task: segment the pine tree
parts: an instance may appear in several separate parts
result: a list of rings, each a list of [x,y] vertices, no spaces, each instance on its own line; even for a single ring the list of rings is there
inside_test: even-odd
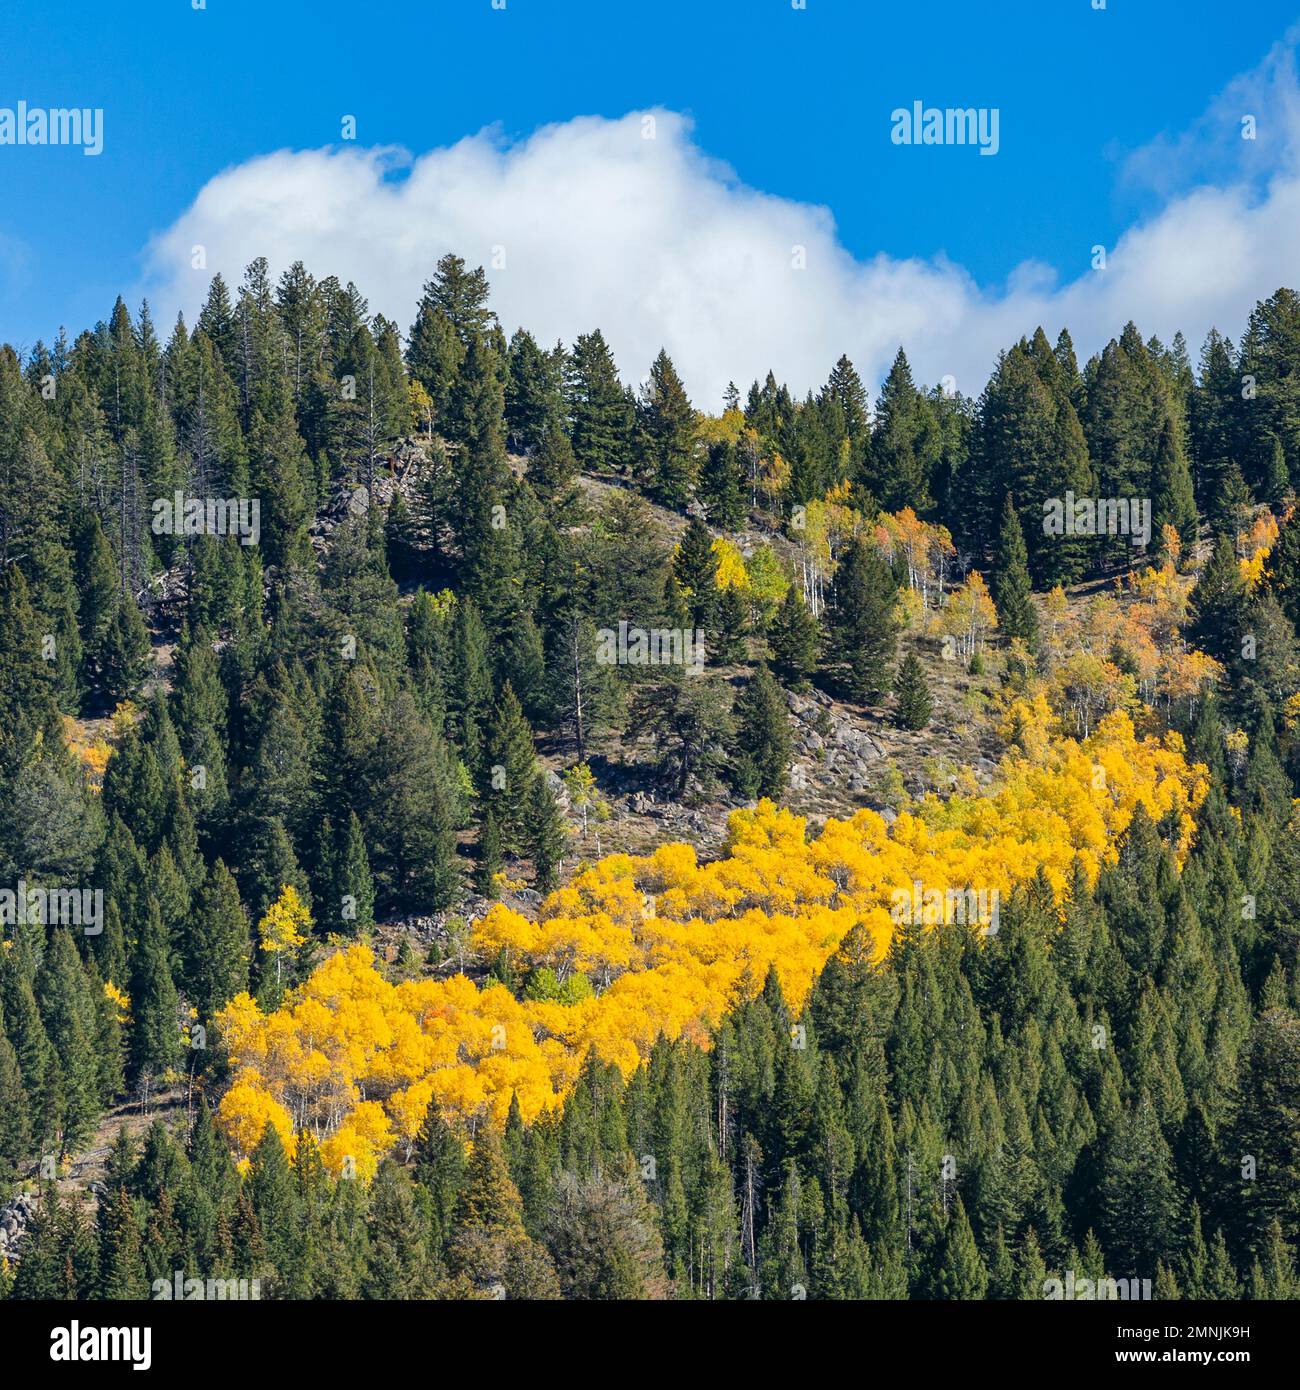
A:
[[[807,689],[809,676],[816,670],[819,640],[817,622],[800,595],[797,585],[791,583],[768,628],[767,639],[771,649],[773,666],[783,681],[794,690]]]
[[[983,1300],[988,1290],[988,1274],[978,1248],[961,1197],[957,1196],[948,1217],[941,1241],[936,1252],[936,1267],[931,1277],[932,1296],[946,1300]]]
[[[144,1084],[147,1078],[158,1077],[176,1064],[180,1056],[181,1045],[178,1021],[178,1000],[168,961],[168,950],[156,899],[150,897],[146,917],[133,954],[134,967],[130,993],[132,1014],[129,1048],[130,1072],[137,1084]]]
[[[25,751],[36,731],[47,726],[55,717],[54,687],[48,664],[43,658],[41,628],[29,600],[29,590],[21,568],[15,564],[0,572],[0,766],[12,763],[19,750]]]
[[[667,1282],[663,1274],[662,1247],[654,1212],[629,1153],[619,1175],[594,1173],[582,1180],[564,1171],[546,1219],[545,1242],[555,1264],[560,1290],[565,1298],[591,1300],[636,1300],[665,1298]]]
[[[384,711],[365,776],[365,784],[373,790],[373,803],[362,819],[376,893],[376,910],[436,911],[453,901],[459,878],[455,848],[455,827],[462,823],[456,773],[445,745],[422,718],[409,691],[398,691]]]
[[[106,703],[113,704],[135,696],[149,673],[152,663],[152,649],[148,633],[135,600],[129,593],[123,593],[98,653],[101,685]]]
[[[20,1166],[27,1156],[32,1138],[29,1111],[30,1104],[16,1050],[5,1033],[2,1008],[0,1010],[0,1192],[7,1193],[20,1170]]]
[[[899,667],[896,686],[898,723],[903,728],[915,731],[927,727],[932,714],[933,706],[923,666],[915,653],[909,652]]]
[[[528,469],[528,480],[541,497],[556,498],[572,481],[579,468],[572,445],[558,419],[552,415],[546,422],[534,453],[530,458]]]
[[[1238,1088],[1241,1102],[1234,1130],[1232,1151],[1255,1159],[1256,1177],[1242,1183],[1241,1201],[1246,1238],[1257,1252],[1267,1242],[1271,1223],[1279,1221],[1284,1237],[1294,1241],[1300,1228],[1300,1020],[1281,1011],[1265,1012],[1254,1025],[1240,1061]]]
[[[1300,508],[1283,523],[1278,537],[1270,553],[1267,567],[1266,588],[1274,596],[1293,625],[1300,628]]]
[[[1194,645],[1225,664],[1230,672],[1240,667],[1242,638],[1246,631],[1247,595],[1232,540],[1225,534],[1219,536],[1213,555],[1200,574],[1191,596],[1191,619],[1186,630]]]
[[[481,766],[484,727],[492,697],[487,635],[476,604],[468,596],[457,600],[452,621],[450,641],[450,678],[447,685],[448,733],[458,746],[466,766],[473,772]]]
[[[200,1013],[200,1021],[210,1026],[218,1011],[238,993],[248,988],[251,951],[249,922],[234,877],[219,858],[212,867],[196,899],[188,931],[186,987]]]
[[[538,775],[534,780],[526,813],[528,849],[533,861],[537,890],[544,894],[549,892],[555,887],[558,869],[568,836],[568,829],[558,800],[545,775]]]
[[[674,562],[674,573],[678,584],[684,593],[691,626],[711,633],[715,625],[719,595],[717,585],[718,557],[713,548],[713,539],[707,527],[696,517],[692,517],[683,533]]]
[[[475,871],[475,888],[483,897],[496,898],[500,892],[499,877],[503,868],[502,838],[495,811],[489,806],[483,817],[478,846],[478,859]]]
[[[362,1291],[364,1297],[388,1300],[415,1300],[433,1298],[436,1288],[435,1270],[429,1258],[424,1216],[417,1199],[418,1194],[405,1170],[390,1159],[381,1165],[372,1186],[367,1224],[369,1237]]]
[[[442,1253],[447,1247],[455,1224],[466,1165],[466,1150],[441,1113],[437,1101],[433,1100],[429,1105],[413,1151],[413,1166],[416,1179],[428,1197],[433,1227],[432,1238],[436,1250]]]
[[[96,1294],[99,1298],[111,1300],[143,1300],[149,1296],[141,1248],[141,1235],[130,1198],[125,1188],[119,1186],[114,1194],[101,1194],[97,1221],[99,1267]]]
[[[518,329],[510,339],[506,362],[508,373],[505,390],[505,411],[510,440],[516,453],[530,453],[539,447],[550,424],[564,418],[562,384],[565,356],[561,347],[559,355],[545,353],[528,330]]]
[[[1153,1277],[1157,1262],[1168,1260],[1177,1248],[1182,1199],[1173,1173],[1172,1156],[1161,1132],[1150,1096],[1144,1092],[1137,1103],[1125,1114],[1106,1147],[1101,1193],[1107,1250],[1114,1269],[1123,1277]]]
[[[481,794],[493,810],[504,847],[516,851],[521,848],[525,834],[526,809],[537,772],[532,734],[511,684],[507,681],[493,710],[485,742]]]
[[[992,593],[997,609],[1001,630],[1009,637],[1020,637],[1032,648],[1036,643],[1038,631],[1037,613],[1031,595],[1031,583],[1027,565],[1027,552],[1019,518],[1009,492],[1005,500],[998,546],[990,579]]]
[[[938,451],[938,431],[932,405],[915,386],[910,367],[904,351],[900,348],[882,387],[876,408],[871,440],[871,468],[868,485],[889,511],[911,506],[917,512],[927,512],[932,503],[930,482]]]
[[[875,702],[889,692],[898,623],[895,611],[897,584],[874,544],[854,539],[846,549],[838,566],[824,618],[828,674],[848,698],[865,703]]]
[[[661,349],[652,364],[649,378],[639,402],[640,426],[646,442],[646,483],[651,496],[665,506],[681,510],[689,503],[695,480],[695,415],[684,387],[665,350]]]
[[[701,468],[698,493],[711,525],[720,529],[734,531],[744,524],[745,508],[735,444],[721,440],[710,447]]]
[[[1272,504],[1279,505],[1283,503],[1291,489],[1291,481],[1284,448],[1280,439],[1273,434],[1261,486],[1262,496]]]
[[[572,442],[575,455],[582,470],[598,474],[616,472],[626,459],[631,421],[613,357],[598,328],[593,333],[577,337],[567,367],[565,390],[568,412],[572,422]]]
[[[510,1176],[501,1147],[501,1141],[492,1127],[484,1127],[477,1136],[467,1168],[449,1253],[450,1267],[481,1291],[499,1288],[506,1298],[552,1299],[559,1296],[559,1287],[553,1266],[543,1250],[528,1236],[523,1226],[521,1196]]]
[[[734,772],[734,782],[737,790],[746,800],[759,797],[778,799],[788,779],[792,745],[785,701],[779,687],[764,664],[760,664],[736,702],[735,713],[738,754]]]
[[[360,821],[355,812],[350,812],[346,824],[341,830],[336,851],[332,859],[330,897],[326,908],[331,920],[337,923],[335,929],[347,934],[366,934],[374,924],[374,889]]]
[[[68,928],[55,929],[35,983],[35,993],[47,1037],[58,1061],[61,1086],[61,1140],[64,1150],[76,1150],[90,1137],[101,1110],[97,1010]]]
[[[1177,531],[1184,551],[1192,550],[1197,540],[1197,512],[1190,471],[1172,419],[1165,419],[1157,446],[1152,477],[1152,538],[1157,547],[1162,545],[1163,529],[1167,524]]]

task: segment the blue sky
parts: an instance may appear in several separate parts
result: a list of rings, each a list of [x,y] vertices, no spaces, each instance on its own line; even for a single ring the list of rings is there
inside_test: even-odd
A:
[[[996,287],[1027,261],[1045,263],[1064,282],[1087,271],[1091,245],[1114,245],[1125,229],[1158,212],[1163,197],[1122,173],[1128,157],[1164,134],[1187,130],[1233,77],[1253,69],[1298,16],[1295,0],[1227,6],[1220,0],[1110,0],[1104,12],[1084,0],[1001,0],[904,5],[874,0],[809,0],[802,12],[782,0],[508,0],[503,12],[483,0],[425,0],[417,5],[211,0],[198,12],[185,0],[144,0],[136,5],[7,6],[0,16],[0,104],[103,106],[106,149],[97,159],[69,149],[0,148],[0,337],[22,345],[105,316],[117,292],[138,293],[146,279],[146,245],[182,217],[208,180],[259,155],[338,144],[341,116],[355,114],[359,146],[400,145],[417,155],[497,125],[500,140],[521,140],[540,126],[592,115],[613,119],[652,107],[689,116],[692,150],[725,161],[748,189],[830,209],[843,251],[857,260],[945,257],[963,268],[979,292]],[[999,107],[1002,145],[997,158],[980,158],[970,149],[908,150],[890,145],[889,112],[916,99],[930,104]],[[410,304],[377,304],[407,322]]]

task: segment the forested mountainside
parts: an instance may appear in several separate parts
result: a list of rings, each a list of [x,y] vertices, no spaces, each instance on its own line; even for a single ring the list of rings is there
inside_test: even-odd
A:
[[[1008,345],[978,399],[916,384],[901,349],[875,401],[846,357],[802,401],[770,376],[703,409],[662,351],[633,391],[599,330],[550,348],[497,322],[484,272],[446,255],[404,332],[335,280],[253,262],[235,295],[217,275],[198,319],[161,340],[145,306],[0,362],[0,1293],[12,1299],[176,1297],[187,1279],[237,1281],[259,1298],[1090,1298],[1104,1279],[1163,1298],[1297,1298],[1300,1237],[1300,520],[1300,296],[1285,288],[1258,305],[1236,343],[1211,332],[1194,368],[1184,341],[1144,340],[1133,323],[1081,367],[1067,332]]]

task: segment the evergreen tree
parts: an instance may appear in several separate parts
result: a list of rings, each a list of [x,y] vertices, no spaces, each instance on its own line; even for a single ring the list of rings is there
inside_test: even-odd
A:
[[[674,575],[685,596],[691,626],[706,631],[712,631],[715,625],[719,598],[717,579],[719,563],[708,528],[697,518],[692,517],[685,529],[674,562]]]
[[[499,878],[504,866],[501,834],[495,811],[490,806],[484,815],[478,843],[478,858],[475,873],[475,888],[483,897],[496,898],[500,891]]]
[[[699,498],[705,508],[710,524],[720,529],[733,531],[744,525],[745,507],[735,444],[728,441],[720,441],[710,446],[701,468],[698,489]]]
[[[1156,451],[1152,480],[1152,536],[1154,545],[1162,546],[1163,529],[1167,524],[1177,531],[1184,550],[1190,550],[1197,541],[1197,512],[1191,476],[1183,450],[1176,434],[1173,420],[1167,418],[1162,428]]]
[[[638,404],[641,431],[644,437],[646,483],[651,496],[666,507],[683,510],[690,499],[695,481],[695,415],[684,387],[665,350],[661,349],[652,364],[649,378]]]
[[[133,973],[130,993],[132,1013],[129,1047],[130,1072],[135,1082],[143,1086],[148,1079],[159,1077],[176,1064],[180,1057],[181,1043],[178,1019],[178,1000],[168,961],[168,949],[156,899],[150,897],[143,927],[133,953]]]
[[[149,1296],[141,1248],[141,1235],[130,1198],[122,1186],[111,1196],[107,1193],[101,1195],[97,1223],[99,1272],[96,1297],[113,1300],[143,1300]]]
[[[499,1289],[506,1298],[551,1299],[559,1297],[559,1285],[549,1257],[528,1235],[523,1226],[521,1198],[507,1168],[500,1141],[493,1128],[485,1127],[478,1136],[468,1163],[449,1253],[450,1268],[480,1290]]]
[[[817,622],[805,604],[795,584],[791,582],[767,632],[767,639],[771,649],[773,666],[784,682],[796,691],[806,689],[810,675],[816,670],[819,639]]]
[[[629,414],[613,358],[601,332],[598,328],[592,334],[578,336],[567,367],[565,393],[572,426],[572,444],[579,466],[585,471],[598,474],[616,472],[626,458],[630,425]]]
[[[1000,536],[990,580],[992,594],[997,608],[1000,628],[1007,636],[1021,638],[1032,648],[1036,643],[1038,631],[1037,613],[1031,595],[1031,583],[1027,565],[1027,552],[1019,519],[1010,494],[1006,494]]]
[[[1232,671],[1239,668],[1242,658],[1242,638],[1247,630],[1247,595],[1232,540],[1226,535],[1220,535],[1212,556],[1200,574],[1191,596],[1191,612],[1187,632],[1194,645],[1222,662]]]
[[[121,596],[98,653],[101,686],[107,703],[113,704],[137,695],[152,665],[152,651],[149,635],[134,599],[128,592]]]
[[[235,995],[248,987],[251,950],[249,920],[241,901],[236,881],[223,862],[218,858],[197,897],[189,925],[186,978],[187,989],[200,1013],[200,1021],[210,1027],[217,1014]]]
[[[568,836],[568,829],[558,800],[545,775],[539,775],[534,779],[526,812],[528,849],[533,861],[536,886],[541,893],[550,892],[556,885],[557,871]]]
[[[738,753],[734,774],[735,789],[746,799],[761,797],[777,799],[784,790],[788,777],[792,745],[787,711],[782,693],[765,665],[760,664],[736,702],[735,713]]]
[[[507,680],[493,711],[484,746],[483,770],[480,787],[481,795],[492,810],[504,847],[516,852],[522,848],[526,832],[527,807],[537,771],[532,735],[511,685]]]
[[[897,720],[901,727],[915,731],[927,727],[932,714],[933,706],[924,670],[920,661],[914,653],[909,652],[899,667],[896,685],[897,705]]]
[[[375,893],[360,821],[355,812],[350,812],[345,826],[341,827],[335,852],[330,863],[330,889],[325,911],[328,920],[337,924],[334,929],[347,934],[366,934],[374,924],[374,907]]]
[[[542,498],[555,498],[571,483],[579,467],[570,441],[556,416],[550,416],[544,425],[534,455],[529,459],[528,480]]]
[[[827,674],[848,698],[866,703],[880,700],[889,690],[898,623],[895,611],[897,585],[876,547],[869,542],[852,540],[840,560],[823,620],[826,634]]]

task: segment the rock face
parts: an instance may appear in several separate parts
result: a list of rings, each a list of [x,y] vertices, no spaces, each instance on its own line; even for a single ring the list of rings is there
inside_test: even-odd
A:
[[[408,502],[413,500],[422,470],[429,460],[428,452],[422,441],[408,439],[399,443],[392,452],[380,456],[376,462],[374,481],[374,501],[380,508],[386,508],[400,491]],[[325,551],[331,533],[345,520],[365,517],[370,501],[367,486],[339,484],[335,488],[325,507],[309,527],[312,546],[319,552]]]
[[[838,708],[826,694],[816,690],[805,693],[786,692],[786,704],[790,715],[794,759],[791,776],[791,802],[799,812],[841,815],[852,809],[853,804],[870,806],[893,817],[893,811],[871,796],[887,754],[878,739]]]
[[[35,1213],[37,1203],[34,1195],[22,1193],[0,1209],[0,1259],[14,1262],[17,1258],[28,1227]]]

